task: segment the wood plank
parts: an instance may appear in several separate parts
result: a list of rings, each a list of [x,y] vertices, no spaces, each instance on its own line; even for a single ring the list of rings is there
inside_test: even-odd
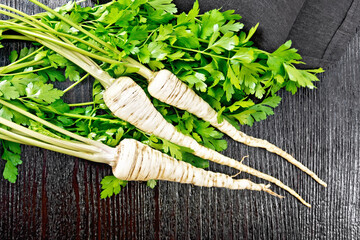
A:
[[[360,33],[357,34],[347,48],[346,53],[338,63],[330,67],[321,77],[316,90],[300,90],[295,96],[281,91],[283,101],[275,111],[275,115],[251,127],[242,127],[248,134],[266,139],[285,149],[322,177],[329,184],[329,188],[323,188],[297,169],[278,157],[263,150],[250,148],[229,140],[229,147],[223,154],[240,160],[245,154],[250,156],[245,162],[257,169],[277,177],[293,188],[314,206],[309,210],[288,194],[277,187],[272,188],[277,192],[287,197],[281,200],[263,193],[202,188],[165,182],[160,182],[154,190],[147,187],[145,183],[131,183],[118,195],[110,199],[100,200],[100,182],[103,177],[111,173],[111,169],[106,166],[36,148],[24,146],[22,158],[24,162],[21,167],[17,183],[11,184],[0,178],[0,239],[176,239],[356,239],[360,234],[360,188],[358,183],[360,174],[360,102],[359,98],[360,90],[358,81],[360,74]],[[85,82],[79,91],[70,93],[66,96],[72,103],[88,99],[91,88],[90,82]],[[2,2],[31,14],[41,10],[30,3],[20,0],[3,0]],[[25,44],[11,43],[1,50],[0,60],[3,66],[7,62],[7,57],[12,49],[20,49]],[[212,170],[233,174],[238,173],[226,167],[210,164]],[[67,1],[42,0],[52,8]],[[262,181],[241,173],[239,177],[249,178],[257,182]],[[3,160],[0,165],[0,172],[4,166]]]

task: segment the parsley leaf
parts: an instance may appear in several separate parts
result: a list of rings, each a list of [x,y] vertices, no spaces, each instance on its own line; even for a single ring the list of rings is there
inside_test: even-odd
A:
[[[22,162],[20,158],[21,148],[20,149],[20,144],[2,140],[3,151],[2,158],[2,159],[6,161],[5,167],[3,173],[3,177],[9,181],[10,182],[15,183],[18,173],[17,165],[21,164]]]
[[[53,84],[46,84],[42,82],[30,82],[27,86],[25,90],[26,92],[26,96],[36,101],[40,100],[45,102],[47,103],[51,103],[58,99],[63,95],[63,91],[53,88]]]
[[[172,3],[172,0],[149,0],[148,2],[154,9],[158,10],[162,10],[164,11],[172,14],[177,12],[177,8],[176,8],[175,4]]]
[[[101,183],[102,187],[101,185],[102,190],[101,193],[101,198],[103,199],[109,197],[110,197],[115,194],[118,194],[121,190],[121,188],[126,186],[127,182],[116,178],[115,176],[106,176],[102,179]]]
[[[15,99],[19,97],[20,95],[16,88],[17,87],[12,86],[10,82],[6,80],[0,82],[0,97],[4,97],[4,98],[9,100],[10,99]]]
[[[147,186],[153,189],[153,187],[154,189],[157,184],[157,181],[155,180],[148,180],[147,182]]]

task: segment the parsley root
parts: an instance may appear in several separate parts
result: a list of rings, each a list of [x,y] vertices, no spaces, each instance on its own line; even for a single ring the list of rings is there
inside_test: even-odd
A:
[[[306,167],[285,151],[265,140],[252,137],[238,130],[225,119],[220,124],[218,121],[218,113],[206,102],[191,89],[168,70],[161,70],[156,75],[149,83],[148,90],[151,95],[163,102],[176,107],[180,109],[185,110],[208,122],[213,126],[233,139],[249,146],[256,147],[265,148],[267,151],[275,153],[288,161],[306,173],[323,186],[327,186],[327,184],[323,181],[313,172]]]
[[[128,180],[144,181],[154,179],[170,181],[182,183],[189,183],[197,186],[210,187],[221,187],[231,189],[245,189],[259,191],[264,191],[278,197],[282,197],[269,190],[269,185],[260,184],[256,184],[246,179],[242,179],[236,180],[227,175],[197,168],[183,161],[178,161],[175,159],[133,139],[123,139],[117,148],[116,164],[113,167],[113,175],[119,179]]]
[[[114,176],[122,179],[134,181],[145,181],[151,179],[162,180],[183,183],[188,183],[204,187],[221,187],[231,189],[245,189],[259,191],[263,191],[278,197],[282,197],[269,189],[269,185],[260,184],[256,184],[246,179],[240,179],[236,180],[227,175],[204,170],[193,166],[187,163],[178,161],[175,159],[133,139],[123,139],[115,149],[99,142],[82,137],[67,131],[33,115],[7,102],[0,100],[0,103],[25,116],[33,120],[38,121],[51,129],[67,136],[76,139],[71,141],[63,139],[59,136],[55,137],[48,136],[25,127],[13,122],[0,117],[0,139],[38,147],[101,163],[105,163],[112,166]]]

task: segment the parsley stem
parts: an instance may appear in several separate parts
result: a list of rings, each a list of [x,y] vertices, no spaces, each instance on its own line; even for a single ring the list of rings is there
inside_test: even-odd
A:
[[[48,33],[52,33],[63,37],[70,38],[77,41],[87,45],[92,48],[107,55],[109,54],[107,51],[95,45],[90,42],[72,35],[70,34],[59,32],[56,31],[52,29],[53,30],[41,29],[35,29],[35,31],[45,32]],[[29,27],[23,26],[19,24],[13,23],[10,24],[15,25],[16,25],[18,29],[33,31],[34,31],[34,29]]]
[[[9,141],[17,143],[22,144],[22,142],[10,137],[6,135],[0,134],[0,139]]]
[[[23,61],[33,56],[39,52],[45,47],[43,46],[39,48],[26,56],[22,58],[21,58],[5,67],[5,69],[10,66],[18,64],[18,63]]]
[[[86,74],[78,81],[71,85],[67,88],[64,90],[63,91],[64,94],[79,84],[85,79],[89,76],[89,73]]]
[[[54,36],[44,35],[37,33],[33,33],[32,31],[10,28],[24,35],[28,36],[46,46],[43,40],[49,41],[58,45],[69,49],[77,52],[86,56],[111,64],[117,64],[121,62],[115,60],[92,53],[76,47],[76,46],[65,43],[56,39]],[[88,36],[101,45],[107,48],[111,51],[115,53],[119,56],[123,55],[117,48],[104,41],[86,30],[79,25],[66,18],[52,9],[41,3],[36,0],[28,0],[49,12],[71,26]],[[0,13],[4,14],[24,22],[30,25],[35,27],[37,29],[41,29],[40,25],[48,29],[54,33],[55,30],[50,30],[48,26],[28,15],[10,7],[4,6],[3,8],[13,11],[21,15],[25,16],[25,18],[5,11],[0,10]],[[127,57],[122,60],[125,62],[125,66],[128,66],[138,68],[138,74],[139,74],[149,80],[153,77],[153,72],[149,69],[137,61],[129,57]],[[62,53],[59,49],[55,52]],[[33,22],[29,21],[28,19],[33,20]],[[38,25],[33,23],[35,21]],[[107,84],[103,86],[109,86]],[[3,6],[1,3],[0,7]]]
[[[25,74],[30,73],[42,71],[53,67],[51,66],[46,66],[48,67],[44,67],[39,69],[35,69],[30,71],[22,72],[15,73],[5,74],[0,74],[0,76],[13,76]]]
[[[71,118],[80,119],[93,120],[97,120],[110,123],[113,124],[119,124],[125,126],[129,125],[128,124],[128,123],[119,119],[111,119],[98,117],[81,115],[80,114],[64,113],[57,113],[60,115],[66,116]],[[48,112],[52,112],[54,111],[48,108],[50,107],[46,106],[32,102],[31,103],[36,105],[39,108],[44,111]],[[23,99],[19,99],[21,98],[17,99],[23,102],[30,102],[30,101]],[[0,105],[1,103],[1,98],[0,100]],[[63,132],[58,131],[61,133]],[[71,105],[70,103],[69,106]],[[43,125],[45,125],[44,123]],[[51,126],[50,128],[52,128]],[[67,135],[66,133],[65,135]]]
[[[25,36],[17,35],[3,35],[2,34],[1,39],[17,40],[31,41],[31,39]]]
[[[104,145],[98,142],[78,135],[68,131],[51,123],[47,122],[47,121],[36,116],[16,106],[1,99],[0,100],[0,104],[1,104],[21,114],[50,128],[58,132],[68,136],[76,140],[92,145],[104,148]]]
[[[44,64],[46,62],[43,60],[36,60],[38,61],[33,60],[33,61],[22,63],[21,63],[14,65],[1,68],[0,67],[0,71],[1,75],[4,74],[11,72],[13,72],[20,69],[33,66],[40,65]]]
[[[119,124],[124,126],[129,124],[128,123],[124,121],[114,119],[110,119],[98,117],[87,116],[83,115],[67,113],[62,113],[62,115],[72,118],[82,119],[91,120],[97,120],[106,122],[114,124]]]
[[[68,104],[69,107],[75,107],[82,106],[93,105],[96,103],[94,102],[84,102],[82,103],[78,103]]]
[[[79,48],[71,44],[60,41],[55,37],[51,35],[44,35],[37,33],[33,33],[32,31],[22,30],[13,26],[10,23],[11,27],[8,29],[14,30],[32,39],[41,43],[38,38],[47,40],[74,51],[76,51],[82,54],[99,60],[105,62],[112,64],[117,64],[120,62],[105,57],[94,54]],[[38,26],[41,25],[48,29],[51,33],[57,33],[57,31],[44,24],[28,15],[10,7],[0,4],[0,7],[13,11],[26,17],[21,17],[15,14],[0,10],[0,13],[14,18],[19,20],[32,26],[41,31],[41,27]],[[77,25],[69,21],[73,24],[69,24],[75,26]],[[27,19],[28,18],[34,22],[32,22]],[[92,37],[91,32],[90,34],[89,36]],[[39,25],[36,24],[36,21]]]
[[[17,133],[12,132],[3,128],[0,128],[0,134],[7,136],[10,138],[14,139],[24,144],[35,146],[54,151],[85,159],[92,161],[99,162],[103,162],[99,157],[93,154],[86,153],[84,152],[76,151],[62,147],[56,146],[57,145],[47,143],[40,140],[36,139],[26,136],[21,135]],[[0,122],[5,125],[6,123],[3,118],[0,118]],[[31,134],[35,134],[37,132],[28,129],[26,128]],[[16,124],[14,125],[21,126],[17,124]],[[51,139],[54,140],[55,138]]]
[[[35,18],[29,15],[14,8],[1,4],[0,5],[1,9],[2,8],[13,12],[19,14],[19,15],[18,15],[8,12],[1,10],[0,9],[0,13],[1,13],[8,16],[13,17],[13,18],[28,24],[36,28],[41,28],[41,27],[49,29],[53,29]],[[21,17],[22,15],[24,17]],[[21,16],[19,16],[20,14]],[[10,23],[12,23],[11,21]]]
[[[60,147],[66,147],[66,148],[78,151],[84,151],[88,152],[93,153],[99,152],[99,150],[88,145],[83,143],[79,143],[67,140],[61,139],[59,136],[58,138],[45,135],[22,126],[13,122],[0,117],[0,123],[10,128],[11,129],[10,131],[16,134],[37,139]]]
[[[147,38],[139,48],[140,49],[144,46],[151,37],[155,32],[156,31],[160,28],[155,28],[157,29],[152,30],[148,37]]]
[[[58,45],[77,52],[86,56],[111,64],[119,64],[119,61],[116,61],[112,59],[95,54],[79,48],[73,45],[68,44],[50,37],[40,34],[24,30],[16,30],[19,32],[27,36],[31,36],[34,40],[43,44],[43,41],[40,40],[42,40],[49,41]],[[61,50],[56,51],[60,53],[61,53]],[[15,30],[17,29],[12,29]]]
[[[211,56],[211,57],[224,59],[227,60],[233,60],[228,58],[229,57],[225,57],[218,55],[212,54],[204,51],[193,49],[177,46],[174,45],[171,47],[183,50],[195,52]]]
[[[66,23],[78,30],[86,35],[87,35],[102,45],[106,47],[110,50],[119,53],[119,51],[115,48],[101,39],[96,36],[90,32],[89,32],[84,29],[79,25],[74,23],[74,22],[67,18],[66,18],[54,10],[45,5],[41,3],[36,0],[28,0],[31,2],[37,5],[45,10],[50,13],[57,17]]]

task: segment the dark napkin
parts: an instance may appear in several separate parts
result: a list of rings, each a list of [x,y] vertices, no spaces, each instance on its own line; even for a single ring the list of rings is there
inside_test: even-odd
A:
[[[254,37],[254,41],[258,47],[268,51],[273,51],[280,45],[289,39],[293,41],[293,46],[298,49],[308,67],[323,67],[338,60],[342,55],[351,38],[353,37],[360,23],[360,0],[257,0],[199,0],[201,12],[216,8],[221,8],[225,10],[233,9],[244,18],[241,21],[245,24],[247,30],[259,22],[260,24],[258,31]],[[193,5],[194,0],[173,0],[180,11],[188,11]]]

